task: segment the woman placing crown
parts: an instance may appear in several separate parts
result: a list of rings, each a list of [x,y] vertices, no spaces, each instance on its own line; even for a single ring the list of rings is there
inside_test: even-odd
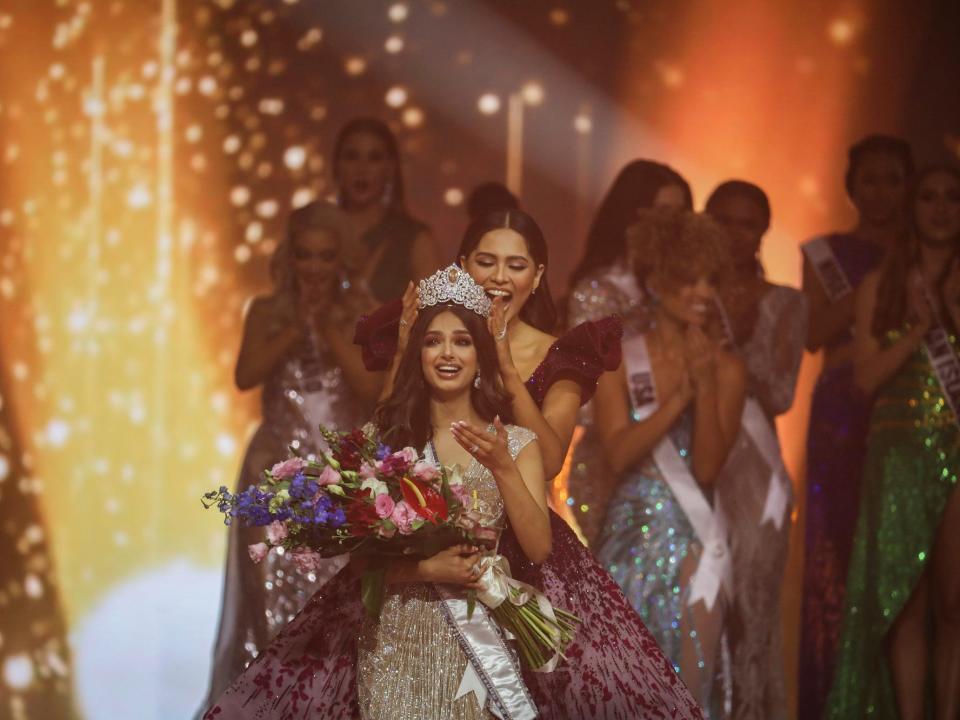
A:
[[[387,570],[387,595],[379,622],[364,615],[358,579],[347,568],[323,588],[205,715],[209,720],[331,718],[446,720],[450,718],[700,718],[698,708],[634,613],[624,614],[625,600],[617,589],[592,583],[593,613],[608,619],[603,626],[580,628],[595,639],[585,674],[580,649],[567,648],[569,671],[581,678],[577,702],[564,693],[543,694],[543,687],[531,687],[531,674],[492,672],[488,655],[465,651],[450,615],[443,611],[441,594],[460,593],[477,583],[477,548],[460,545],[423,560],[397,562]],[[553,536],[546,504],[543,464],[534,432],[499,420],[510,413],[510,399],[498,375],[498,352],[486,325],[492,304],[481,286],[454,265],[421,282],[417,316],[410,328],[406,348],[397,365],[392,392],[376,411],[373,422],[381,429],[391,428],[390,442],[422,447],[432,461],[466,466],[464,481],[476,496],[512,524],[516,545],[528,564],[542,563],[551,553]],[[514,712],[490,700],[506,691],[523,698],[524,712]],[[482,678],[490,695],[464,689],[471,670]],[[590,567],[572,581],[591,583]],[[595,621],[593,614],[583,618],[585,626]]]

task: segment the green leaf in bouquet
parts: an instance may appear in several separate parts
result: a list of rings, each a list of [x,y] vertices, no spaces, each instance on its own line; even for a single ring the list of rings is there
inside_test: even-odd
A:
[[[374,560],[361,576],[361,596],[364,607],[370,617],[379,619],[385,597],[386,584],[385,580],[386,572],[386,565],[381,561]]]
[[[472,589],[469,589],[466,594],[467,596],[467,619],[472,621],[472,617],[476,606],[477,597],[476,599],[476,591]]]

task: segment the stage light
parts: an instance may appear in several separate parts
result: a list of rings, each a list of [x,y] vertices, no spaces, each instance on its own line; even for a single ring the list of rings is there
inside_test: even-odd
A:
[[[362,58],[357,56],[351,56],[346,59],[344,63],[344,68],[346,73],[351,76],[358,76],[362,74],[366,71],[367,65],[366,61]]]
[[[394,86],[388,90],[385,96],[385,101],[388,106],[395,108],[401,107],[407,102],[408,96],[407,90],[401,86]]]
[[[500,109],[501,105],[501,101],[499,97],[492,93],[486,93],[479,98],[477,105],[478,109],[482,114],[489,115],[496,114]]]
[[[387,38],[384,45],[385,50],[389,53],[394,54],[400,53],[404,47],[404,41],[402,37],[394,35]]]
[[[411,107],[406,109],[405,109],[402,115],[402,120],[405,125],[410,128],[418,128],[424,123],[424,113],[419,107]]]
[[[452,206],[458,206],[462,204],[464,199],[463,191],[459,188],[453,187],[447,189],[444,194],[444,200],[447,205]]]
[[[542,104],[545,97],[545,93],[543,88],[539,83],[533,82],[529,82],[523,86],[521,91],[525,104],[532,106],[538,106]]]
[[[391,21],[396,23],[400,23],[406,20],[409,14],[409,7],[404,3],[394,3],[388,10],[388,16]]]
[[[592,132],[593,124],[591,117],[586,114],[582,113],[575,116],[573,123],[574,129],[581,134],[588,134]]]

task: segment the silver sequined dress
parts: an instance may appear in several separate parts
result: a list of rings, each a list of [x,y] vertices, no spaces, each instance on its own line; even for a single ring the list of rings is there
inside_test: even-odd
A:
[[[226,571],[219,629],[215,647],[209,694],[210,700],[219,696],[285,624],[296,615],[319,586],[335,574],[345,562],[339,558],[331,559],[319,573],[300,574],[278,550],[273,551],[259,564],[254,564],[248,556],[247,546],[264,540],[264,529],[242,527],[235,523],[229,529]],[[323,442],[317,430],[319,425],[346,430],[359,426],[369,411],[348,388],[341,368],[334,363],[317,338],[310,338],[299,353],[290,356],[264,383],[261,402],[263,420],[250,441],[235,488],[241,490],[259,481],[262,470],[290,456],[288,448],[293,445],[306,458],[317,451]]]
[[[568,301],[569,327],[615,315],[623,320],[625,337],[647,331],[650,324],[649,310],[645,302],[645,296],[635,276],[622,261],[600,269],[582,278],[573,288]],[[568,481],[568,489],[572,512],[589,546],[594,545],[600,532],[610,495],[614,488],[614,483],[601,481],[614,475],[604,460],[605,454],[593,424],[593,405],[589,403],[581,409],[579,423],[585,430],[575,448]]]
[[[379,622],[366,618],[359,643],[357,688],[361,717],[365,720],[474,720],[494,718],[486,708],[480,708],[473,693],[453,700],[467,665],[467,658],[440,605],[441,601],[431,584],[417,583],[397,586],[388,592]],[[486,512],[498,516],[503,515],[503,503],[491,472],[473,460],[463,475],[464,483],[477,497]],[[508,447],[513,458],[536,436],[532,431],[516,426],[508,426]]]

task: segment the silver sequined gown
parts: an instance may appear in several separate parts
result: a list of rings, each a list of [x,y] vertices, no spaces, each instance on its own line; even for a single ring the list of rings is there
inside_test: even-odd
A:
[[[568,302],[569,327],[615,315],[620,316],[624,323],[624,335],[631,336],[646,331],[649,326],[649,312],[644,301],[644,295],[634,275],[624,263],[619,262],[609,267],[598,270],[581,279],[571,291]],[[573,514],[589,546],[594,545],[600,532],[610,495],[614,489],[614,483],[601,480],[614,476],[604,460],[604,452],[597,433],[593,426],[593,406],[591,402],[581,409],[579,423],[585,430],[575,449],[568,480],[569,500]]]
[[[789,509],[780,529],[770,522],[761,523],[772,471],[743,428],[715,485],[728,519],[734,578],[734,593],[728,614],[727,633],[731,653],[732,715],[733,720],[780,720],[788,717],[781,625],[780,596],[789,547],[790,527]],[[751,336],[739,349],[748,371],[748,395],[757,399],[770,416],[786,412],[792,404],[806,333],[806,298],[799,290],[775,285],[760,300],[758,317]]]
[[[358,698],[362,720],[477,720],[495,717],[485,708],[480,708],[473,693],[453,700],[467,665],[467,658],[440,605],[441,601],[431,584],[418,583],[396,586],[387,595],[379,622],[365,618],[358,649]],[[475,491],[484,511],[501,518],[505,509],[496,484],[490,471],[473,459],[462,479],[469,490]],[[508,447],[513,458],[536,436],[532,431],[516,426],[508,426]]]
[[[216,639],[208,702],[220,696],[284,625],[297,614],[320,585],[334,575],[345,562],[339,558],[330,559],[320,573],[301,574],[275,549],[262,563],[254,564],[248,556],[247,545],[264,540],[264,529],[243,528],[237,523],[229,528],[226,571],[218,635]],[[249,443],[235,489],[240,490],[258,482],[264,469],[290,456],[288,448],[293,445],[305,458],[317,451],[323,441],[317,430],[319,425],[346,430],[361,425],[369,411],[349,390],[340,367],[334,364],[317,338],[310,338],[298,353],[290,356],[265,382],[262,389],[262,422]]]

